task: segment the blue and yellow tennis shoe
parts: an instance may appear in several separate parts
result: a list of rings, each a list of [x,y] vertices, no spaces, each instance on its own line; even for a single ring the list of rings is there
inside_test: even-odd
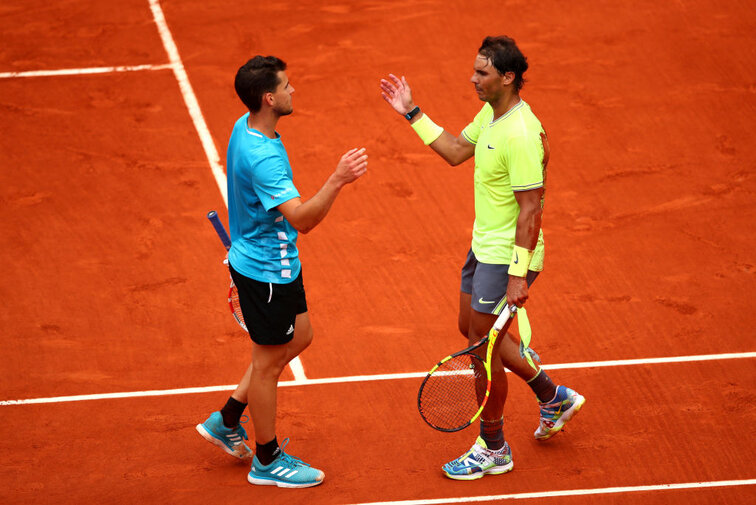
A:
[[[493,475],[503,474],[512,470],[513,464],[510,447],[505,441],[503,448],[495,451],[488,449],[484,440],[479,436],[470,450],[458,458],[444,465],[442,469],[443,473],[449,478],[459,480],[471,480],[478,479],[488,474]]]
[[[247,459],[253,456],[251,449],[244,442],[248,437],[243,427],[239,424],[234,428],[227,428],[223,423],[223,419],[221,413],[217,411],[212,413],[204,423],[196,425],[196,429],[203,438],[221,448],[229,454],[241,459]]]
[[[574,391],[561,385],[557,387],[557,392],[554,399],[549,402],[539,403],[540,407],[540,424],[534,435],[537,441],[544,441],[556,435],[563,427],[565,423],[571,419],[581,408],[585,402],[585,398]]]
[[[273,485],[285,488],[299,488],[315,486],[321,484],[324,478],[324,471],[313,468],[308,464],[297,458],[285,453],[284,449],[289,441],[288,437],[283,442],[280,448],[280,453],[273,462],[268,465],[262,465],[256,455],[253,459],[250,471],[248,475],[248,481],[253,484],[260,485]]]

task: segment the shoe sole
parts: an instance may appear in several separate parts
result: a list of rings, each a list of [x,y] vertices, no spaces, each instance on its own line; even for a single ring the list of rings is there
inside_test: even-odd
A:
[[[513,468],[513,462],[511,462],[507,465],[501,466],[496,467],[473,474],[459,475],[450,474],[443,470],[444,475],[451,479],[456,480],[464,480],[466,481],[479,479],[487,475],[498,475],[510,472]]]
[[[216,446],[222,449],[227,453],[237,458],[242,460],[251,458],[253,456],[253,452],[251,450],[244,455],[238,453],[229,448],[220,440],[213,436],[210,432],[206,430],[202,424],[198,424],[196,427],[197,432],[206,440]]]
[[[323,482],[324,478],[319,481],[310,482],[306,483],[296,483],[281,481],[274,479],[270,479],[258,477],[255,477],[250,474],[248,474],[247,478],[248,482],[254,485],[262,485],[275,486],[283,488],[300,488],[313,487],[319,485]]]
[[[543,436],[534,435],[537,441],[544,441],[550,439],[561,431],[565,424],[573,418],[581,409],[585,402],[585,398],[581,395],[577,395],[577,400],[571,408],[564,412],[553,428]]]

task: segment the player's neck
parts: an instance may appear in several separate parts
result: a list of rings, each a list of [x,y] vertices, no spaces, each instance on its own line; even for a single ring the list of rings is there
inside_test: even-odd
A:
[[[277,123],[280,116],[274,113],[271,109],[264,108],[256,113],[250,113],[247,122],[249,127],[258,131],[269,138],[273,139],[277,137],[276,130]]]
[[[521,99],[517,92],[506,92],[494,102],[489,102],[494,112],[493,120],[495,120],[507,113],[512,108],[519,103]]]

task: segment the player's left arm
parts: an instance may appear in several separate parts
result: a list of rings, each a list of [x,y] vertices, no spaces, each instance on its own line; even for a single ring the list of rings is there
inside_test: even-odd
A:
[[[543,137],[536,138],[532,135],[511,136],[507,141],[507,148],[504,152],[504,161],[509,171],[510,181],[515,198],[519,207],[513,252],[509,268],[509,278],[506,297],[509,303],[521,307],[528,298],[528,289],[526,278],[530,261],[537,244],[541,227],[542,211],[542,202],[545,179],[545,163],[548,157]]]
[[[541,203],[543,188],[539,188],[530,190],[513,192],[520,209],[518,217],[515,238],[515,245],[531,251],[535,249],[541,227],[542,215]],[[525,277],[510,275],[506,295],[508,303],[522,307],[528,297],[528,287]],[[526,258],[518,258],[518,261],[527,261]]]

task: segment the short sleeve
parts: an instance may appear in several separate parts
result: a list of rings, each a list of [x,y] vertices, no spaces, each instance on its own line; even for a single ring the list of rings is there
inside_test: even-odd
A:
[[[472,122],[465,127],[462,132],[462,136],[469,142],[474,145],[477,143],[481,130],[487,121],[491,121],[489,116],[493,116],[489,112],[490,106],[489,104],[485,104],[474,118]]]
[[[266,211],[268,211],[287,201],[300,196],[289,173],[288,164],[279,156],[269,156],[259,161],[255,166],[253,178],[253,189]]]
[[[509,139],[504,153],[505,162],[509,172],[511,186],[513,191],[525,191],[540,188],[544,185],[543,154],[543,149],[540,137],[526,136],[516,136]]]

